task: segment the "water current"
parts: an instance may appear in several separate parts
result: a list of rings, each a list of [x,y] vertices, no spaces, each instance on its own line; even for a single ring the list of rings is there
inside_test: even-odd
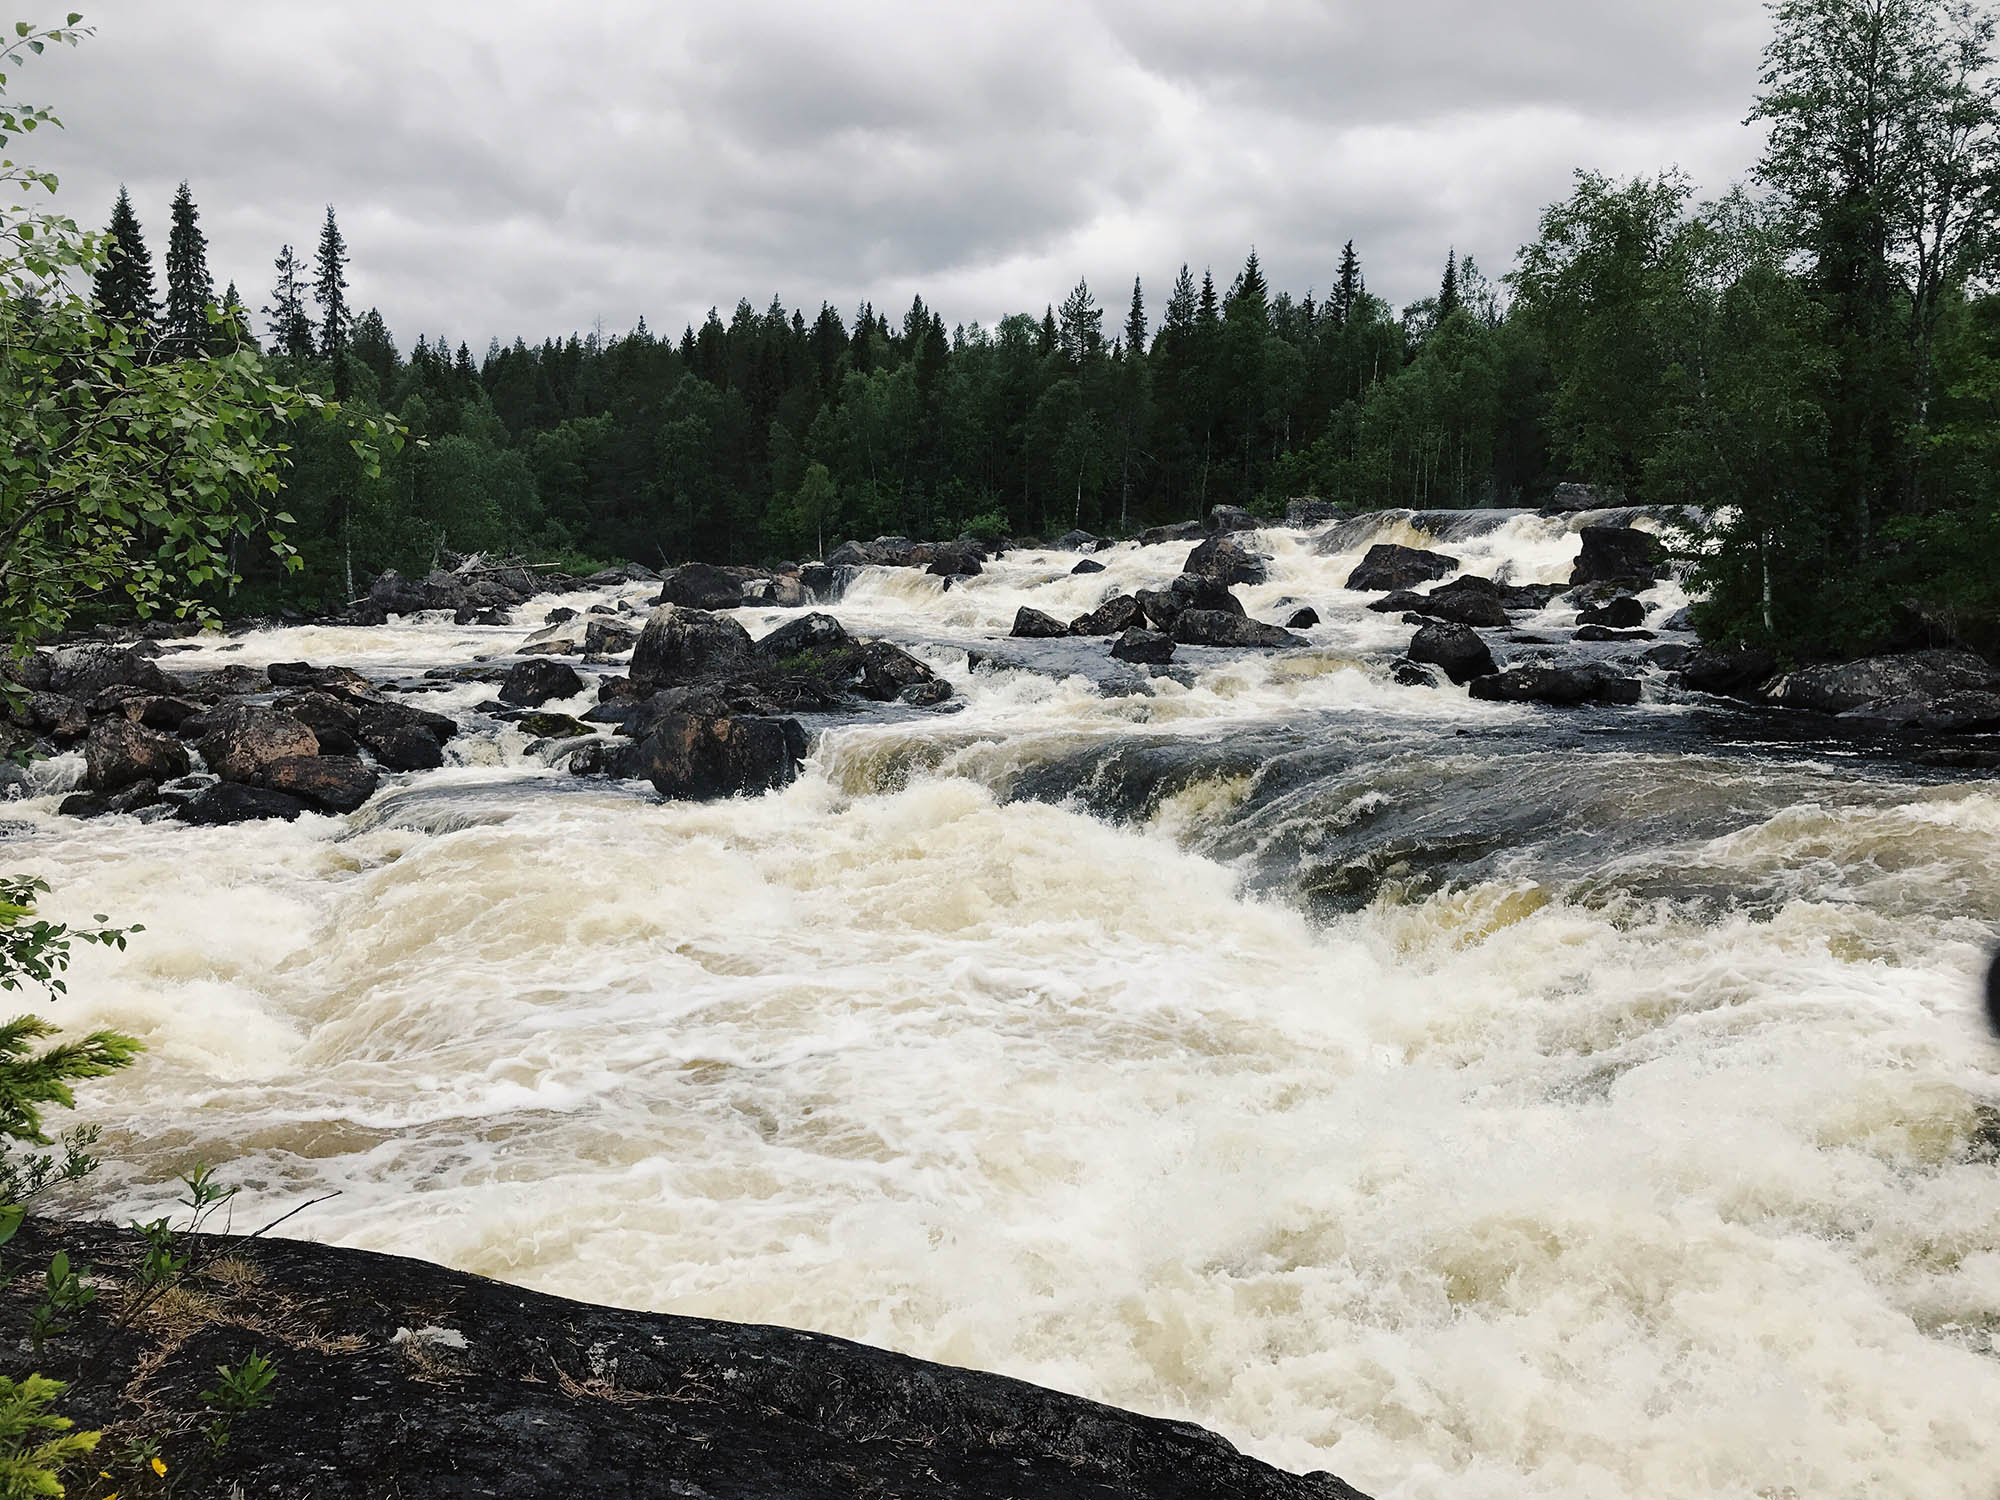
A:
[[[1329,1468],[1384,1500],[1988,1497],[2000,1492],[2000,1192],[1988,1106],[2000,1102],[2000,1052],[1979,1031],[1973,980],[2000,922],[1995,784],[1795,721],[1675,696],[1654,673],[1638,707],[1556,711],[1395,684],[1385,668],[1411,630],[1340,586],[1370,541],[1446,547],[1472,571],[1526,584],[1567,579],[1576,523],[1514,515],[1427,529],[1390,515],[1333,538],[1269,530],[1270,582],[1237,590],[1257,618],[1317,608],[1308,649],[1273,654],[1187,648],[1161,676],[1110,661],[1104,640],[1004,640],[1021,603],[1064,618],[1177,574],[1189,545],[1114,548],[1084,577],[1069,553],[1016,552],[952,586],[914,570],[868,569],[829,612],[918,652],[957,689],[949,708],[819,720],[803,779],[760,800],[665,806],[642,784],[577,780],[527,757],[522,733],[471,712],[492,688],[462,683],[417,700],[467,723],[443,770],[400,777],[357,815],[215,829],[55,816],[77,757],[47,764],[38,796],[6,808],[6,865],[52,882],[51,915],[144,923],[126,952],[82,952],[59,1020],[134,1032],[149,1049],[134,1071],[88,1092],[111,1161],[86,1206],[122,1217],[160,1211],[173,1172],[204,1160],[244,1187],[237,1228],[338,1188],[283,1232],[409,1254],[581,1299],[826,1331],[1204,1424],[1278,1465]],[[420,616],[377,629],[308,627],[202,640],[169,670],[306,659],[393,679],[509,653],[549,607],[647,599],[640,586],[533,602],[505,629]],[[1686,600],[1671,582],[1648,595],[1654,622]],[[753,635],[788,616],[746,609]],[[1571,624],[1561,604],[1522,629]]]

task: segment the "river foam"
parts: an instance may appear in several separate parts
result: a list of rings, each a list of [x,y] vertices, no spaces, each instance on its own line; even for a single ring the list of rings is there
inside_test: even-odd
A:
[[[2000,1190],[1986,1133],[2000,1085],[1972,988],[2000,906],[1992,783],[1666,741],[1691,711],[1671,704],[1568,720],[1387,683],[1379,655],[1408,630],[1362,611],[1309,539],[1267,533],[1273,581],[1243,592],[1255,614],[1294,596],[1327,618],[1295,656],[1199,653],[1188,679],[1111,684],[1060,657],[970,662],[1024,601],[1060,614],[1171,576],[1185,548],[1116,549],[1109,574],[1071,578],[1060,553],[1011,558],[965,586],[884,570],[833,611],[850,624],[914,641],[958,686],[961,711],[825,728],[803,780],[760,800],[685,807],[536,767],[512,730],[463,735],[445,771],[403,778],[356,816],[213,830],[55,818],[49,797],[11,808],[10,866],[51,880],[54,912],[145,923],[126,953],[81,952],[63,1022],[132,1030],[150,1049],[131,1073],[91,1091],[113,1160],[93,1201],[121,1215],[153,1211],[164,1175],[204,1159],[247,1188],[237,1227],[339,1188],[288,1232],[415,1255],[594,1301],[819,1329],[1206,1424],[1281,1465],[1329,1468],[1384,1499],[1991,1496],[2000,1383]],[[522,634],[425,621],[378,634],[281,631],[201,648],[202,661],[367,660],[401,671],[507,648]],[[1474,542],[1529,582],[1564,565],[1565,526],[1523,517]],[[1330,900],[1326,875],[1388,848],[1394,856]]]

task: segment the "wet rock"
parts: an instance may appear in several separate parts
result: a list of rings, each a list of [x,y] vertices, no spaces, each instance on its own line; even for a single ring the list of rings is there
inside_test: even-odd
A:
[[[379,786],[377,773],[353,756],[318,755],[285,758],[274,762],[266,769],[265,784],[269,790],[292,796],[320,810],[332,813],[350,813],[364,804]]]
[[[390,569],[377,576],[369,586],[366,602],[380,613],[390,615],[412,615],[430,607],[426,592],[421,584],[404,578],[398,571]]]
[[[515,721],[515,726],[525,734],[537,739],[568,739],[592,733],[588,725],[569,715],[551,711],[525,713]]]
[[[85,783],[92,791],[103,794],[143,781],[157,784],[187,774],[191,765],[187,750],[179,741],[121,717],[106,717],[92,726],[85,748],[86,769]]]
[[[1459,559],[1442,553],[1379,542],[1371,548],[1347,579],[1345,588],[1358,591],[1399,590],[1408,589],[1419,583],[1437,580],[1457,570],[1460,565]]]
[[[1607,582],[1641,583],[1653,581],[1662,575],[1664,551],[1658,539],[1649,533],[1628,527],[1586,526],[1581,529],[1582,548],[1570,578],[1571,586]]]
[[[897,696],[899,701],[911,706],[922,707],[935,706],[952,699],[954,691],[949,683],[941,679],[934,678],[927,682],[914,683],[900,691]]]
[[[320,753],[330,755],[352,755],[356,753],[360,716],[353,704],[331,694],[322,692],[307,692],[279,698],[274,706],[298,719],[312,729],[320,745]]]
[[[1562,514],[1572,514],[1601,509],[1619,502],[1606,500],[1595,486],[1575,483],[1560,483],[1542,507],[1546,511]]]
[[[551,609],[544,614],[544,625],[554,625],[563,623],[577,618],[579,612],[574,609],[567,607],[559,607]]]
[[[440,741],[421,726],[386,714],[367,714],[362,717],[356,737],[376,758],[381,766],[392,771],[411,771],[433,769],[443,766],[444,758]]]
[[[845,573],[827,564],[808,564],[801,569],[799,576],[801,587],[807,601],[819,603],[837,602],[845,585]]]
[[[220,826],[268,819],[295,820],[308,809],[302,799],[283,792],[236,782],[224,781],[204,789],[179,804],[174,815],[178,820],[197,826]]]
[[[1557,706],[1572,706],[1585,703],[1634,704],[1641,698],[1641,685],[1637,679],[1626,677],[1607,665],[1592,662],[1570,665],[1531,665],[1514,667],[1495,675],[1479,677],[1470,684],[1470,696],[1484,701],[1533,702]]]
[[[1694,647],[1677,643],[1668,643],[1656,646],[1644,653],[1641,658],[1649,664],[1670,671],[1679,671],[1694,653]]]
[[[130,814],[160,802],[158,784],[150,780],[140,780],[126,785],[113,792],[80,792],[67,795],[58,805],[57,812],[65,816],[88,818],[116,814]]]
[[[1216,647],[1259,648],[1289,648],[1307,646],[1305,639],[1279,627],[1223,611],[1188,609],[1181,613],[1175,623],[1171,638],[1175,643]]]
[[[1201,539],[1206,533],[1204,525],[1198,521],[1189,521],[1170,525],[1150,528],[1141,532],[1136,539],[1141,546],[1153,546]]]
[[[315,666],[306,662],[274,663],[265,670],[269,685],[279,689],[297,688],[348,692],[369,693],[373,691],[372,684],[358,672],[343,666]]]
[[[1574,638],[1580,642],[1649,641],[1656,639],[1655,633],[1647,630],[1618,630],[1599,625],[1586,625],[1575,631]]]
[[[234,663],[220,669],[188,677],[182,686],[185,691],[205,698],[226,697],[239,697],[266,691],[271,684],[265,671]]]
[[[736,575],[722,568],[702,563],[689,563],[672,570],[663,577],[661,591],[654,601],[655,605],[676,605],[690,610],[710,611],[737,608],[743,601],[742,581]]]
[[[1024,605],[1018,608],[1010,633],[1012,638],[1039,639],[1048,639],[1066,636],[1070,633],[1069,627],[1046,613]]]
[[[1407,652],[1409,661],[1439,666],[1454,684],[1463,684],[1495,673],[1497,668],[1488,646],[1475,630],[1465,625],[1447,622],[1426,625],[1417,631]]]
[[[639,633],[638,628],[623,620],[594,612],[582,616],[574,615],[530,635],[518,648],[520,654],[553,656],[615,654],[635,646]]]
[[[1764,689],[1764,696],[1772,702],[1822,713],[1842,714],[1868,706],[1900,705],[1898,713],[1910,712],[1908,705],[1937,702],[1956,695],[2000,691],[2000,671],[1972,652],[1942,648],[1869,658],[1853,662],[1808,666],[1779,678]]]
[[[87,704],[69,696],[52,692],[36,692],[30,694],[26,702],[9,710],[11,719],[59,741],[67,741],[81,738],[91,728]]]
[[[1222,586],[1262,584],[1268,576],[1267,560],[1248,548],[1238,534],[1226,533],[1214,536],[1192,549],[1183,567],[1183,573],[1213,580]]]
[[[10,651],[0,651],[0,678],[32,692],[50,690],[54,667],[53,657],[47,652],[31,651],[18,655]]]
[[[1136,664],[1157,665],[1171,662],[1176,645],[1169,636],[1134,626],[1124,631],[1111,647],[1111,655],[1116,659]]]
[[[873,641],[860,648],[856,655],[858,670],[855,687],[864,697],[883,702],[899,699],[908,688],[938,680],[930,668],[913,656],[888,642]]]
[[[1076,636],[1099,636],[1116,635],[1137,623],[1140,616],[1140,605],[1133,595],[1117,595],[1101,604],[1094,610],[1070,622],[1067,633]]]
[[[1217,505],[1211,509],[1206,522],[1207,530],[1212,534],[1223,534],[1260,529],[1262,523],[1246,509],[1229,505]]]
[[[1669,615],[1661,624],[1661,630],[1678,633],[1694,633],[1695,627],[1692,607],[1683,607]]]
[[[271,762],[288,757],[317,755],[320,747],[315,733],[300,720],[278,709],[237,705],[203,715],[205,730],[197,746],[207,767],[227,782],[260,784]]]
[[[1621,629],[1632,629],[1643,625],[1647,614],[1646,606],[1636,597],[1625,595],[1614,598],[1601,606],[1585,608],[1579,612],[1577,623]]]
[[[1321,623],[1321,618],[1315,609],[1309,607],[1297,609],[1286,621],[1287,628],[1297,630],[1315,627]]]
[[[811,600],[800,575],[795,572],[776,576],[771,582],[770,605],[779,608],[802,608]]]
[[[787,622],[756,642],[755,651],[760,656],[773,661],[804,656],[824,657],[850,649],[854,640],[835,617],[814,611]]]
[[[199,706],[185,699],[169,696],[150,696],[129,700],[124,706],[125,715],[147,728],[168,733],[178,732],[187,719],[199,712]]]
[[[573,776],[604,776],[619,779],[636,779],[640,776],[641,744],[637,742],[614,742],[599,738],[576,740],[560,757]]]
[[[1086,575],[1106,572],[1105,565],[1086,557],[1078,562],[1071,570],[1072,575]]]
[[[787,785],[795,778],[804,740],[803,731],[795,722],[752,718],[715,718],[676,714],[667,716],[639,747],[637,758],[638,773],[648,779],[662,796],[672,800],[706,801],[743,794],[755,795]]]
[[[543,657],[535,657],[518,663],[509,669],[497,695],[501,702],[514,706],[534,708],[553,699],[567,699],[583,692],[586,684],[572,666]]]
[[[1435,690],[1438,685],[1436,673],[1432,667],[1411,661],[1406,657],[1398,657],[1390,665],[1391,678],[1400,685],[1408,687],[1421,687]]]
[[[591,588],[615,587],[623,584],[659,581],[660,575],[647,567],[634,563],[627,563],[604,569],[581,581]]]
[[[927,555],[916,560],[924,562],[926,572],[931,575],[947,578],[977,576],[983,572],[983,550],[975,543],[941,543],[923,550]]]
[[[1335,502],[1308,497],[1302,497],[1288,502],[1285,525],[1293,529],[1307,529],[1343,519],[1352,514],[1352,509]]]
[[[1056,539],[1052,546],[1054,550],[1089,553],[1103,550],[1111,545],[1106,539],[1081,530],[1073,530]]]
[[[739,623],[702,610],[670,605],[653,610],[635,648],[629,670],[633,682],[648,692],[724,669],[746,659],[752,652],[751,638]]]
[[[1722,696],[1749,697],[1772,676],[1776,668],[1776,658],[1770,653],[1756,648],[1738,647],[1701,647],[1694,651],[1679,670],[1679,685],[1690,690]]]
[[[162,672],[149,654],[155,647],[80,646],[63,648],[54,654],[48,687],[55,692],[86,699],[109,685],[126,685],[142,689],[148,693],[164,695],[177,691],[179,685]]]
[[[1511,623],[1507,602],[1502,589],[1487,578],[1463,577],[1420,597],[1416,612],[1462,625],[1489,628],[1504,628]]]

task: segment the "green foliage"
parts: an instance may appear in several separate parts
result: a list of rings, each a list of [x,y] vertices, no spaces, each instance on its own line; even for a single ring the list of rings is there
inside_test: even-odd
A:
[[[222,1412],[237,1413],[257,1410],[269,1405],[274,1398],[269,1388],[277,1376],[276,1364],[262,1353],[253,1353],[237,1365],[218,1365],[219,1380],[216,1388],[200,1392],[200,1399]]]
[[[58,1475],[65,1466],[93,1452],[100,1438],[98,1432],[73,1432],[73,1421],[50,1410],[67,1387],[56,1381],[32,1374],[18,1380],[0,1376],[0,1500],[40,1500],[65,1494]]]

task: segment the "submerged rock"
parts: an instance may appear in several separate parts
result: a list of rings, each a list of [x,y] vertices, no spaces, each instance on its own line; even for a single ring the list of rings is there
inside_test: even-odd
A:
[[[1508,702],[1534,702],[1558,706],[1570,706],[1584,703],[1637,704],[1642,693],[1638,679],[1627,677],[1603,663],[1588,662],[1568,665],[1531,665],[1514,667],[1494,675],[1479,677],[1470,684],[1470,695],[1477,700]]]

